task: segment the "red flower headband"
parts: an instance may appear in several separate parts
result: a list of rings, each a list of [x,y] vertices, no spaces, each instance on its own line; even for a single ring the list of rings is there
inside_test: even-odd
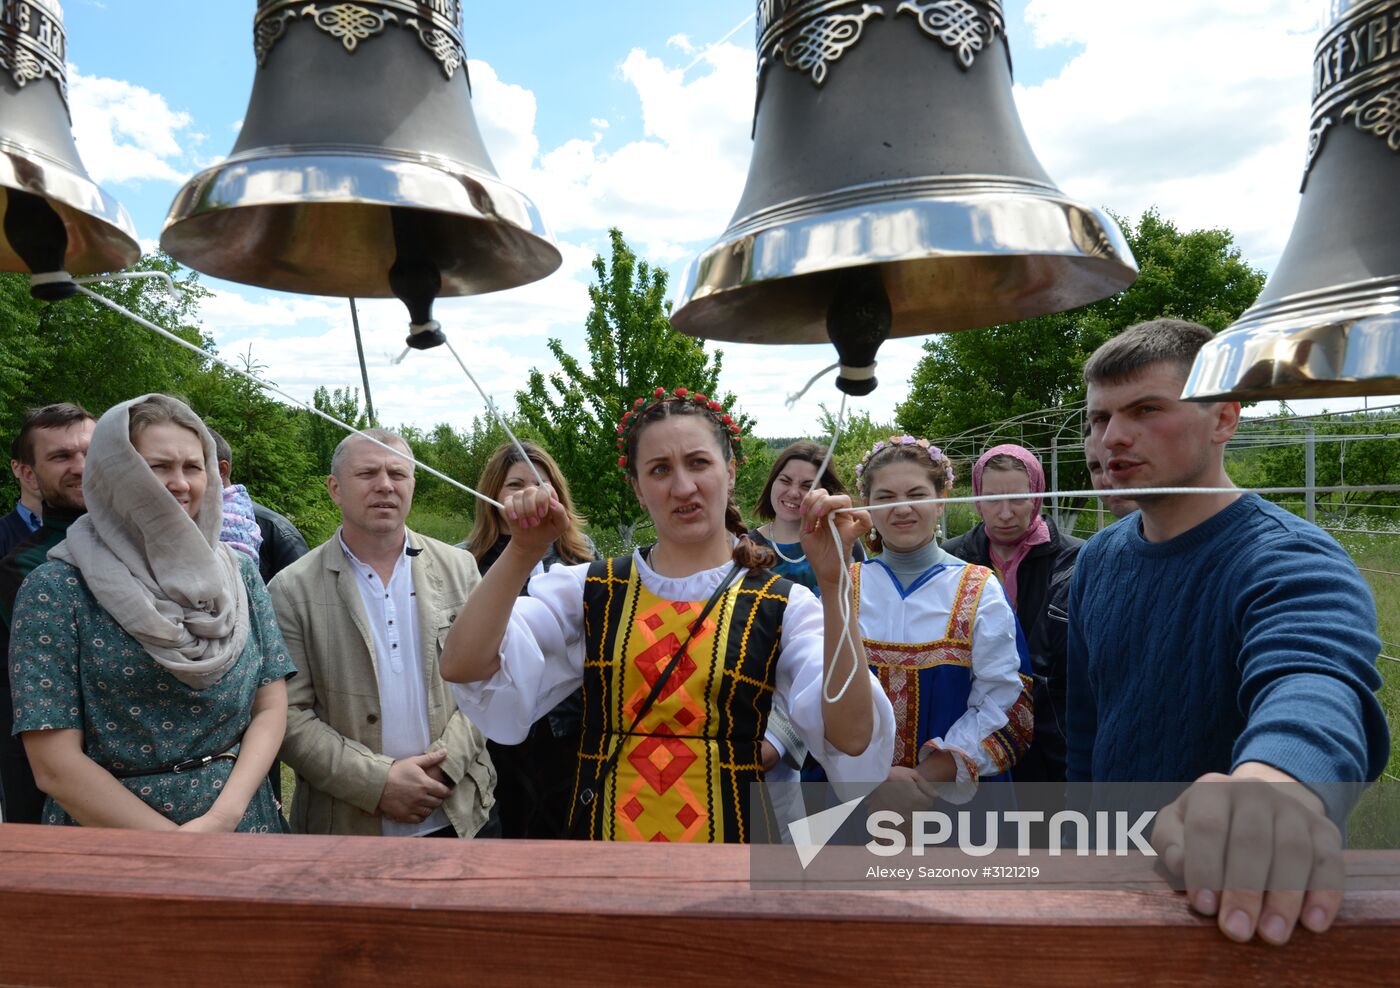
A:
[[[688,402],[704,410],[722,429],[728,437],[733,457],[739,465],[746,461],[741,448],[740,427],[725,410],[720,402],[712,400],[702,393],[692,392],[682,386],[669,393],[663,388],[657,387],[649,398],[639,397],[625,413],[616,428],[617,436],[617,447],[620,453],[617,465],[626,472],[628,465],[627,451],[633,440],[637,425],[651,408],[669,402]]]

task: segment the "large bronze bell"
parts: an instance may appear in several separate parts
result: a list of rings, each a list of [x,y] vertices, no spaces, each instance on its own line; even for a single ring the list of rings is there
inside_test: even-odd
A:
[[[56,301],[77,291],[67,275],[86,275],[119,269],[136,262],[140,253],[132,221],[121,205],[92,181],[82,164],[73,137],[67,100],[66,39],[61,8],[57,0],[3,0],[0,4],[0,148],[0,212],[3,216],[3,233],[0,237],[0,270],[34,274],[32,292],[38,297]]]
[[[1331,0],[1331,19],[1315,53],[1313,110],[1300,207],[1287,247],[1257,303],[1200,352],[1182,397],[1211,401],[1400,394],[1400,0]]]
[[[444,339],[430,313],[434,298],[496,291],[535,281],[556,270],[562,258],[533,203],[497,177],[474,118],[462,36],[460,0],[363,0],[353,3],[309,3],[304,0],[259,0],[253,27],[258,70],[240,137],[226,161],[194,177],[177,195],[166,222],[161,245],[178,260],[212,276],[278,290],[333,296],[398,297],[408,305],[413,326],[410,344],[426,348]]]
[[[1136,276],[1136,265],[1119,228],[1105,213],[1070,202],[1051,182],[1029,146],[1013,102],[1011,65],[1001,0],[885,0],[881,2],[830,2],[826,0],[758,0],[758,89],[752,162],[745,191],[729,228],[687,271],[672,323],[687,334],[742,342],[801,343],[833,339],[844,367],[838,385],[854,395],[872,391],[874,352],[884,338],[966,329],[1026,318],[1090,303],[1127,287]]]

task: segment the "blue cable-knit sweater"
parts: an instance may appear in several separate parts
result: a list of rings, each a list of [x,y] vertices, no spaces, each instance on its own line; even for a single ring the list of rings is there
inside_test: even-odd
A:
[[[1315,786],[1334,819],[1344,816],[1361,783],[1377,778],[1389,755],[1389,732],[1375,690],[1379,687],[1377,617],[1370,589],[1344,550],[1325,532],[1258,496],[1246,494],[1205,522],[1166,543],[1147,542],[1135,514],[1095,536],[1082,548],[1071,585],[1068,641],[1067,770],[1070,781],[1189,782],[1208,772],[1228,773],[1245,761],[1264,762],[1306,783],[1347,783],[1351,786]]]

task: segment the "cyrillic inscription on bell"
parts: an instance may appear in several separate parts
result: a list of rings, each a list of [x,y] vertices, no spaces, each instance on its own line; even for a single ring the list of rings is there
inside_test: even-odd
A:
[[[729,228],[687,270],[672,323],[690,335],[748,342],[786,343],[834,341],[843,361],[842,386],[858,394],[872,390],[874,350],[885,337],[957,330],[1006,322],[1083,305],[1130,285],[1137,270],[1120,230],[1106,214],[1069,201],[1051,182],[1029,146],[1014,105],[1004,12],[1000,0],[886,0],[882,2],[830,2],[826,0],[759,0],[757,16],[758,79],[753,152],[747,184]]]
[[[459,0],[362,0],[352,3],[309,3],[304,0],[260,0],[254,21],[254,50],[258,68],[242,132],[228,159],[192,179],[178,194],[166,222],[161,244],[174,258],[210,275],[267,288],[321,295],[401,298],[409,306],[415,346],[435,345],[444,339],[430,315],[434,298],[497,291],[540,279],[558,268],[562,258],[533,203],[497,177],[472,112]]]
[[[1298,214],[1285,251],[1256,304],[1201,351],[1183,396],[1204,401],[1400,394],[1400,202],[1395,192],[1400,183],[1400,0],[1332,0],[1330,21],[1316,48],[1313,66],[1313,106]]]
[[[0,212],[3,216],[3,236],[0,240],[0,270],[32,274],[33,294],[52,301],[77,291],[68,277],[121,269],[140,257],[133,224],[123,208],[92,181],[81,162],[71,130],[66,79],[67,36],[58,0],[0,0]]]

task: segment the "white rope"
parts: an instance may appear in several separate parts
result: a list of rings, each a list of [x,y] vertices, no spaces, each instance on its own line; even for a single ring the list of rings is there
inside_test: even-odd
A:
[[[842,699],[854,680],[859,664],[856,660],[856,650],[852,630],[850,565],[844,557],[844,549],[836,526],[835,511],[828,515],[828,525],[837,548],[838,558],[842,561],[838,583],[839,610],[842,624],[842,633],[833,650],[832,662],[826,673],[823,683],[823,698],[825,702],[834,704]],[[833,697],[830,693],[830,684],[836,668],[836,658],[841,654],[844,647],[849,647],[852,658],[850,671],[840,689]]]
[[[79,292],[106,307],[130,319],[160,336],[193,352],[202,358],[210,360],[267,391],[345,430],[377,445],[412,464],[417,468],[496,508],[505,510],[500,503],[421,462],[401,450],[389,445],[282,391],[268,382],[264,381],[128,310],[119,304],[79,284]],[[160,277],[155,273],[148,273],[153,277]]]
[[[844,549],[833,517],[839,513],[868,512],[888,510],[900,507],[930,504],[959,504],[1016,500],[1023,500],[1029,497],[1096,497],[1108,495],[1130,498],[1153,495],[1220,494],[1255,494],[1322,493],[1338,490],[1332,487],[1225,488],[1173,487],[1167,488],[1118,489],[1079,491],[1005,494],[956,497],[938,497],[837,509],[828,515],[828,523],[839,557]],[[843,627],[842,634],[833,653],[833,661],[848,644],[854,654],[854,644],[851,625],[851,583],[849,566],[843,565],[838,581],[839,604]],[[833,696],[829,691],[835,668],[834,661],[824,677],[823,698],[826,703],[836,703],[844,696],[854,678],[857,663],[852,662],[852,668],[840,690]],[[1384,493],[1400,492],[1400,485],[1371,485],[1364,487],[1348,487],[1348,491]]]
[[[965,504],[1014,500],[1082,497],[1089,498],[1109,496],[1133,499],[1145,496],[1170,496],[1194,494],[1253,494],[1266,495],[1298,493],[1328,493],[1341,491],[1379,493],[1400,493],[1400,484],[1347,487],[1284,487],[1262,488],[1230,487],[1181,487],[1056,491],[951,497],[939,497],[838,509],[843,512],[888,510],[897,507],[930,504]]]
[[[488,396],[450,342],[446,341],[447,348],[482,398],[488,409],[505,431],[521,458],[527,465],[535,478],[539,487],[548,488],[548,484],[542,477],[533,460],[529,457],[503,415],[498,410],[492,398]]]
[[[833,458],[835,449],[843,428],[846,410],[847,396],[843,393],[832,436],[827,446],[827,452],[816,473],[815,483],[820,484],[822,478],[825,474]],[[799,565],[807,560],[805,554],[793,559],[786,556],[779,547],[775,537],[772,543],[773,550],[779,558],[790,564]],[[813,382],[809,382],[808,388],[818,379],[814,377]],[[824,373],[829,372],[832,368],[828,368]]]
[[[755,19],[756,14],[750,14],[717,41],[705,46],[690,64],[682,70],[682,76],[687,74],[709,55],[712,50],[725,43],[747,25]]]
[[[161,271],[136,271],[132,272],[122,272],[90,276],[74,279],[74,284],[81,286],[88,284],[128,280],[158,280],[163,282],[168,296],[173,300],[178,300],[179,296],[177,285],[173,279],[168,273]]]
[[[789,395],[785,402],[785,406],[790,410],[794,408],[797,402],[824,376],[840,368],[841,364],[837,362],[826,367],[811,377],[808,381],[798,392]]]

